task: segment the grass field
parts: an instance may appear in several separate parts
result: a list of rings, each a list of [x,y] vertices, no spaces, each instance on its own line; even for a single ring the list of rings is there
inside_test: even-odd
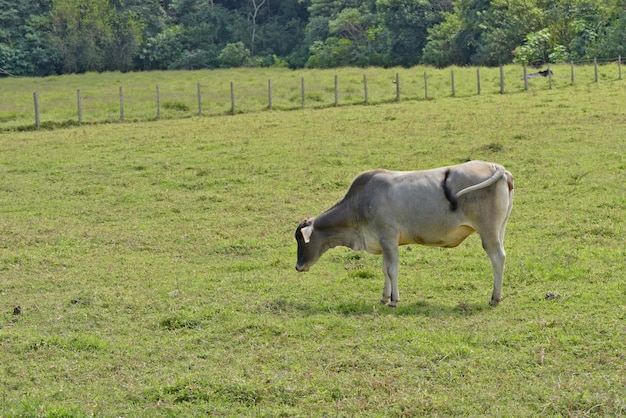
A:
[[[0,355],[0,417],[121,416],[621,416],[626,415],[626,199],[625,82],[611,80],[558,89],[347,107],[268,112],[135,123],[88,125],[64,129],[0,133]],[[329,251],[308,273],[296,274],[294,230],[302,217],[319,214],[341,198],[356,173],[376,166],[404,171],[457,163],[479,158],[503,163],[515,176],[516,193],[505,245],[508,253],[503,302],[495,309],[488,306],[492,288],[491,267],[476,235],[452,251],[414,246],[401,249],[398,309],[378,305],[383,283],[380,257],[338,248]]]
[[[150,121],[159,119],[182,119],[198,115],[211,116],[232,114],[231,82],[236,114],[263,111],[269,109],[269,81],[271,85],[273,110],[315,109],[335,106],[360,105],[365,103],[364,75],[367,81],[367,100],[370,105],[399,101],[422,101],[452,97],[453,90],[452,75],[454,73],[454,97],[463,98],[478,95],[478,79],[480,79],[480,95],[495,95],[501,92],[500,68],[483,68],[461,67],[441,69],[420,66],[411,68],[345,68],[322,70],[304,70],[244,68],[240,69],[127,73],[94,73],[36,78],[0,78],[0,131],[33,129],[35,125],[34,93],[37,92],[41,127],[48,128],[78,125],[78,90],[80,90],[82,124],[120,121],[120,87],[122,95],[124,121]],[[552,86],[548,79],[541,77],[528,81],[529,91],[570,88],[572,84],[572,68],[568,65],[557,65],[553,69]],[[505,94],[524,93],[523,67],[516,65],[510,65],[503,68]],[[586,90],[595,86],[595,69],[593,65],[576,65],[574,69],[574,87]],[[598,84],[610,83],[620,79],[620,70],[616,62],[598,66]],[[335,77],[337,77],[337,102],[335,102]],[[157,110],[157,85],[159,94],[159,105]],[[304,81],[304,104],[301,92]],[[528,73],[535,72],[536,68],[528,68]],[[198,85],[200,102],[198,107]]]

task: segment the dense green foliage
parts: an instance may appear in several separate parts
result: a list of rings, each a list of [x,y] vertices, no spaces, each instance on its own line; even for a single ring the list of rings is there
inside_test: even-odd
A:
[[[613,79],[503,95],[498,94],[330,108],[250,113],[135,123],[114,123],[25,132],[0,132],[0,346],[0,416],[5,417],[478,417],[618,417],[626,415],[626,188],[626,144],[623,137],[625,82]],[[471,158],[502,162],[515,175],[515,199],[505,241],[507,256],[503,301],[496,309],[487,306],[492,287],[492,268],[476,234],[455,249],[403,246],[400,255],[400,305],[395,310],[378,304],[383,284],[380,257],[335,247],[307,273],[296,273],[295,227],[303,217],[316,215],[340,200],[357,172],[378,167],[407,170],[459,163]],[[39,82],[112,83],[109,74],[54,77]],[[217,84],[228,83],[230,71],[214,71],[224,76]],[[183,79],[186,71],[162,76]],[[1,85],[24,82],[18,77]]]
[[[0,74],[40,76],[54,74],[114,70],[192,69],[243,66],[335,67],[349,65],[353,66],[474,65],[501,65],[515,61],[536,64],[569,60],[614,59],[626,49],[626,23],[625,0],[327,0],[36,0],[0,0]]]

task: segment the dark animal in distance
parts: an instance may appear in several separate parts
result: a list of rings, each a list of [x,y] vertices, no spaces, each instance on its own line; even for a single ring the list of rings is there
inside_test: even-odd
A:
[[[383,256],[383,273],[385,280],[381,303],[396,306],[399,300],[398,281],[399,245],[416,244],[449,248],[456,247],[472,233],[477,231],[481,238],[483,247],[491,261],[494,277],[494,286],[490,305],[496,305],[501,301],[505,254],[503,243],[506,224],[512,209],[513,187],[513,177],[502,165],[479,161],[471,161],[463,164],[427,170],[402,172],[382,170],[367,171],[358,175],[341,201],[319,216],[307,219],[299,224],[295,233],[298,248],[296,269],[300,272],[308,271],[328,249],[341,246]]]
[[[530,79],[538,77],[546,77],[554,75],[554,74],[551,69],[547,69],[545,70],[530,74],[527,74],[526,79]],[[523,76],[519,79],[524,80],[524,77]]]

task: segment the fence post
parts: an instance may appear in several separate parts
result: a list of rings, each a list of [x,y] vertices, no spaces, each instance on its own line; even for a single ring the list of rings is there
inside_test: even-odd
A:
[[[78,117],[78,124],[80,125],[82,122],[82,101],[81,96],[80,89],[77,89],[77,97]]]
[[[124,114],[123,95],[123,90],[121,85],[119,88],[119,93],[120,111],[120,122],[124,122]]]
[[[156,98],[157,116],[156,114],[157,120],[160,119],[160,95],[159,86],[157,83],[156,88]]]
[[[364,101],[365,105],[368,105],[368,96],[367,81],[366,74],[363,75],[364,91]]]
[[[335,106],[338,106],[338,77],[336,74],[334,77],[334,90]]]
[[[428,83],[427,74],[428,73],[424,72],[424,86],[425,98],[427,101],[428,97]]]
[[[500,74],[500,94],[504,94],[505,89],[504,78],[504,71],[503,66],[500,66],[500,70],[499,68]]]
[[[549,85],[549,89],[552,89],[552,74],[550,65],[548,62],[548,73]]]
[[[202,111],[201,102],[201,87],[199,81],[197,84],[197,95],[198,111],[198,115],[200,116]]]
[[[303,108],[305,104],[305,81],[303,76],[301,79],[301,104]]]
[[[598,73],[597,60],[598,59],[594,58],[594,78],[595,82],[598,82]]]
[[[34,91],[33,96],[34,103],[35,119],[35,126],[38,130],[40,127],[40,117],[39,108],[38,93]]]
[[[273,106],[272,99],[272,84],[271,79],[268,79],[268,102],[269,110],[272,110]]]
[[[480,95],[481,93],[480,73],[480,68],[477,68],[476,72],[477,76],[477,94]]]
[[[527,68],[526,64],[523,64],[523,71],[524,85],[524,89],[527,90],[528,90],[528,79]]]
[[[454,75],[454,71],[455,70],[451,69],[451,93],[452,97],[455,97],[455,84]]]
[[[396,85],[396,100],[399,101],[400,99],[401,90],[400,86],[399,73],[396,73],[395,83]]]
[[[235,100],[234,89],[234,85],[232,81],[230,83],[231,107],[231,114],[234,115],[235,113]]]
[[[575,62],[571,61],[571,84],[574,84],[575,79],[574,72],[574,63]]]

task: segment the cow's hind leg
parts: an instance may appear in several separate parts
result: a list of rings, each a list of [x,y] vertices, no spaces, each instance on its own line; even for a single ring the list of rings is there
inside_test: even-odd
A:
[[[391,307],[396,307],[399,300],[398,279],[399,263],[398,250],[397,245],[391,244],[389,245],[382,245],[383,259],[383,263],[382,268],[385,281],[381,303],[387,304]]]
[[[391,297],[391,282],[388,276],[385,272],[385,268],[383,266],[384,281],[384,285],[382,297],[381,296],[380,302],[381,304],[386,305],[389,301]]]
[[[499,237],[499,234],[491,234],[486,237],[481,236],[483,248],[484,248],[490,259],[493,270],[494,278],[494,284],[492,297],[489,303],[493,306],[498,305],[502,298],[502,285],[506,255],[502,241]]]
[[[512,183],[505,186],[502,182],[499,186],[501,188],[507,187],[506,192],[500,193],[498,201],[499,205],[494,208],[497,215],[485,221],[482,225],[489,225],[485,230],[480,227],[478,231],[481,238],[483,247],[489,256],[493,268],[494,280],[494,285],[492,297],[490,301],[490,305],[495,306],[502,300],[502,286],[506,255],[504,248],[504,237],[506,229],[506,225],[512,209],[512,200],[513,196]],[[500,218],[499,223],[496,218]]]

